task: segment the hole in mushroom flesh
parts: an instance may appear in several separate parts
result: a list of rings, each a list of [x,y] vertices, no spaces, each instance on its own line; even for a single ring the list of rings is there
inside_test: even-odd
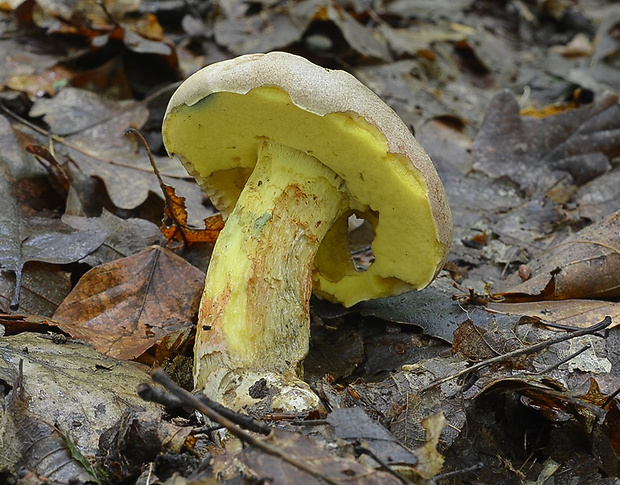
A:
[[[348,218],[348,246],[357,272],[363,272],[367,270],[374,261],[375,257],[371,247],[373,241],[375,237],[374,225],[362,214],[353,213]]]

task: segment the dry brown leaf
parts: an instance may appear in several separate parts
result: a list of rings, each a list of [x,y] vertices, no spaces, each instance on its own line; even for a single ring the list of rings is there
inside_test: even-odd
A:
[[[60,328],[75,338],[81,338],[89,342],[101,353],[121,359],[137,359],[166,336],[177,339],[178,333],[191,330],[193,317],[197,310],[204,283],[204,273],[170,251],[159,247],[152,247],[135,255],[94,268],[83,276],[75,288],[55,312],[54,319],[65,322]]]
[[[471,361],[479,361],[498,356],[511,351],[516,350],[515,342],[506,339],[495,332],[491,332],[483,327],[476,325],[472,320],[467,319],[454,331],[452,351],[453,354],[460,353],[467,359]]]
[[[106,232],[98,230],[76,230],[47,214],[25,217],[23,206],[14,195],[14,181],[7,173],[5,166],[0,164],[0,234],[0,269],[6,272],[12,272],[15,276],[15,282],[10,306],[11,310],[17,310],[19,306],[19,301],[24,265],[30,262],[43,262],[57,264],[66,264],[76,262],[91,253],[101,245],[106,237]]]
[[[516,303],[489,303],[486,308],[493,312],[510,315],[528,316],[538,319],[542,323],[546,322],[574,327],[585,328],[600,322],[605,316],[609,316],[613,319],[610,328],[620,325],[620,303],[594,300],[569,300],[558,301],[543,301]]]
[[[345,484],[349,485],[358,484],[396,485],[402,483],[399,479],[384,472],[369,469],[352,458],[342,458],[321,448],[306,436],[279,429],[274,429],[274,433],[269,437],[270,443],[317,473],[310,474],[286,462],[280,458],[263,452],[255,448],[247,448],[240,454],[240,460],[250,467],[255,475],[275,485],[286,485],[294,483],[300,485],[315,485],[326,483],[321,477],[328,477],[331,483]]]
[[[506,302],[518,302],[542,300],[553,300],[583,298],[620,298],[620,210],[599,222],[587,227],[550,249],[528,264],[532,277],[511,287],[495,296],[503,297]],[[513,282],[518,278],[514,277],[509,281]]]

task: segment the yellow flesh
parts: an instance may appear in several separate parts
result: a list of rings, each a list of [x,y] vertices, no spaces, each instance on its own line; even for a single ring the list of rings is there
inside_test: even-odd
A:
[[[372,247],[376,260],[367,271],[358,274],[350,263],[349,256],[335,237],[326,236],[324,246],[320,248],[313,278],[316,292],[349,306],[361,300],[391,295],[426,286],[434,277],[437,264],[442,260],[444,248],[437,242],[434,222],[426,195],[428,191],[422,175],[401,155],[389,153],[385,137],[373,126],[354,113],[335,113],[319,116],[295,106],[286,93],[277,87],[259,87],[244,95],[232,93],[215,93],[192,106],[180,105],[169,113],[164,135],[169,152],[177,154],[200,181],[206,192],[211,196],[217,191],[216,206],[225,213],[230,212],[246,178],[255,165],[259,149],[267,139],[311,155],[332,169],[345,181],[351,209],[362,214],[372,210],[379,215]],[[221,187],[220,182],[229,182],[226,188]]]
[[[321,241],[332,224],[346,209],[346,195],[342,191],[343,180],[313,157],[281,145],[265,143],[259,154],[258,162],[216,243],[208,271],[200,312],[197,340],[195,377],[197,388],[207,384],[214,369],[227,368],[238,374],[241,369],[256,370],[293,375],[297,364],[307,355],[309,339],[309,300],[312,289],[311,278],[313,259]]]

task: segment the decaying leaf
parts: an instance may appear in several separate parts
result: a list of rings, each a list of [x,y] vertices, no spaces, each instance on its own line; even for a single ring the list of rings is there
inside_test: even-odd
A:
[[[585,328],[591,326],[600,321],[606,316],[610,316],[613,322],[609,328],[614,328],[620,324],[620,303],[598,300],[570,300],[540,301],[517,303],[503,303],[493,302],[486,305],[490,311],[510,315],[526,316],[536,319],[541,323],[550,323],[579,328]]]
[[[223,9],[225,15],[215,20],[214,31],[216,41],[237,54],[256,52],[265,52],[288,46],[302,39],[313,22],[328,22],[334,25],[352,49],[358,53],[369,58],[388,60],[391,56],[386,44],[373,30],[361,24],[337,2],[318,0],[306,0],[267,11],[251,14],[249,6],[230,5]],[[313,44],[313,39],[304,39],[309,46],[318,50],[336,50],[342,47],[333,45],[333,41],[329,35],[321,35],[322,42]],[[330,32],[329,27],[323,31]]]
[[[426,441],[422,447],[415,450],[418,460],[418,464],[415,471],[422,479],[431,479],[441,471],[444,463],[444,458],[437,450],[437,446],[442,432],[447,423],[446,419],[441,412],[427,417],[422,420],[422,425],[426,431]]]
[[[326,482],[321,477],[329,477],[330,483],[345,484],[375,484],[380,485],[401,484],[400,480],[392,475],[366,467],[352,458],[342,458],[322,449],[310,439],[302,435],[274,428],[274,434],[269,437],[271,444],[306,466],[312,473],[303,471],[279,458],[260,451],[254,448],[247,448],[240,454],[240,460],[246,464],[257,478],[268,480],[275,485],[287,485],[293,483],[303,485],[318,485]]]
[[[50,100],[40,100],[32,107],[31,114],[42,116],[49,125],[53,140],[60,142],[56,145],[60,151],[61,147],[86,175],[102,179],[114,205],[121,208],[132,209],[143,203],[151,192],[158,193],[158,184],[148,161],[125,134],[127,127],[140,127],[146,122],[149,113],[145,106],[138,102],[121,102],[101,101],[98,96],[85,90],[69,88]],[[164,177],[179,186],[188,187],[189,183],[177,179],[185,177],[186,173],[179,161],[160,156],[158,163]],[[83,114],[81,109],[84,105],[93,107]],[[59,137],[56,133],[64,134],[64,138]]]
[[[473,145],[475,161],[473,167],[495,178],[506,177],[518,184],[523,190],[530,194],[538,193],[543,195],[566,177],[570,177],[574,185],[581,185],[611,169],[610,158],[620,151],[620,106],[617,95],[608,92],[597,97],[594,102],[576,109],[541,119],[520,116],[517,101],[508,91],[503,91],[495,97],[488,111],[484,124]]]
[[[152,462],[164,450],[174,453],[179,453],[185,444],[192,430],[191,426],[184,428],[162,420],[146,412],[140,406],[128,406],[125,410],[117,423],[102,434],[100,441],[100,452],[103,457],[103,464],[109,475],[108,480],[120,483],[125,481],[139,473],[144,463]]]
[[[459,437],[466,421],[461,384],[454,381],[448,381],[433,389],[425,390],[425,387],[439,376],[452,374],[461,371],[467,367],[467,363],[459,358],[432,357],[403,367],[401,371],[392,374],[389,379],[374,383],[358,382],[350,384],[343,393],[356,396],[357,405],[363,405],[368,414],[381,416],[381,421],[390,423],[388,429],[398,440],[415,453],[430,439],[425,428],[422,424],[425,418],[438,414],[443,415],[449,424],[444,427],[437,444],[439,454],[445,452]],[[323,390],[331,395],[331,400],[336,402],[332,392],[323,383]]]
[[[335,435],[342,439],[354,442],[359,446],[369,450],[386,464],[402,473],[407,473],[403,470],[415,471],[418,461],[415,451],[410,451],[402,444],[387,430],[374,420],[369,417],[361,407],[335,409],[327,416],[327,422],[334,427]],[[377,463],[370,460],[366,464],[377,467]]]
[[[593,447],[603,469],[610,475],[617,475],[620,465],[620,436],[618,432],[620,421],[620,409],[618,401],[612,396],[603,394],[600,390],[598,383],[594,378],[590,377],[588,390],[584,393],[572,392],[564,387],[561,383],[548,378],[539,378],[532,376],[524,376],[512,378],[497,378],[497,376],[489,376],[479,383],[482,389],[476,396],[478,398],[484,394],[491,392],[515,390],[522,396],[521,402],[527,406],[539,412],[552,422],[561,423],[571,420],[579,424],[584,436],[588,438]]]
[[[284,47],[300,40],[323,0],[308,0],[304,2],[296,2],[271,11],[266,20],[264,11],[256,14],[249,13],[249,5],[245,6],[230,4],[223,8],[223,15],[217,18],[213,27],[215,38],[218,44],[237,54],[243,54],[251,52],[265,52]],[[266,29],[270,35],[261,35]]]
[[[498,356],[516,349],[518,345],[515,339],[510,340],[493,332],[489,332],[485,328],[475,325],[472,321],[468,319],[459,326],[454,332],[452,350],[453,354],[460,353],[470,361],[478,361]]]
[[[75,338],[82,338],[92,344],[99,352],[121,359],[137,359],[166,337],[174,342],[181,336],[181,344],[187,345],[191,333],[193,316],[197,310],[204,283],[204,274],[181,258],[168,250],[158,247],[152,247],[135,255],[96,267],[84,275],[71,293],[55,312],[54,319],[64,322],[61,328]]]
[[[532,275],[530,279],[520,283],[497,295],[507,302],[517,302],[541,300],[554,300],[574,298],[620,298],[620,212],[616,212],[599,222],[587,227],[553,247],[528,264]]]
[[[112,214],[104,209],[100,217],[83,217],[64,214],[62,218],[63,222],[78,230],[103,230],[107,235],[106,239],[101,246],[80,261],[93,267],[109,262],[122,257],[126,257],[139,252],[150,246],[161,242],[161,235],[156,225],[144,219],[135,218],[123,219]]]
[[[189,244],[200,242],[205,242],[214,244],[220,232],[224,226],[224,222],[221,214],[216,214],[204,219],[205,229],[190,227],[188,224],[188,215],[185,203],[185,198],[177,195],[174,187],[168,185],[160,181],[160,185],[165,196],[166,203],[164,211],[165,215],[161,230],[162,234],[167,238],[168,242],[174,241]]]
[[[19,306],[19,299],[24,265],[29,262],[34,261],[58,264],[65,264],[77,261],[89,254],[101,245],[106,237],[106,232],[97,230],[77,231],[56,219],[32,216],[27,218],[22,215],[16,199],[12,196],[13,190],[8,177],[0,173],[0,235],[0,269],[13,272],[16,274],[14,293],[10,306],[15,311]]]
[[[421,327],[425,334],[437,337],[451,343],[453,332],[466,317],[461,306],[451,298],[455,291],[450,280],[446,278],[440,278],[432,283],[424,292],[408,292],[399,296],[376,299],[362,302],[356,305],[354,309],[365,315],[375,316],[390,321],[416,325]]]
[[[65,436],[72,441],[83,455],[93,458],[99,447],[99,437],[103,431],[115,425],[128,405],[135,404],[148,412],[152,420],[160,415],[159,406],[141,401],[136,392],[137,386],[148,379],[148,367],[132,362],[124,362],[100,354],[87,345],[72,342],[56,343],[52,338],[38,334],[26,332],[20,334],[0,338],[0,380],[11,384],[18,375],[19,362],[23,360],[23,385],[32,398],[26,402],[29,412],[37,416],[37,420],[52,424]],[[4,441],[4,446],[14,446],[18,443]]]
[[[62,431],[42,417],[29,410],[29,402],[33,399],[24,384],[22,375],[18,375],[13,382],[13,388],[7,397],[3,420],[3,426],[0,432],[0,455],[4,458],[0,470],[15,475],[17,471],[28,471],[47,480],[52,480],[58,483],[67,484],[74,480],[78,480],[84,483],[96,483],[97,479],[92,467],[88,468],[73,455],[70,443],[71,438],[64,436]]]
[[[23,270],[20,290],[19,309],[21,313],[35,314],[45,316],[51,316],[70,291],[71,287],[70,275],[60,266],[46,263],[31,262],[26,265]],[[0,279],[0,312],[10,313],[11,302],[15,295],[16,279],[11,273],[4,273]]]

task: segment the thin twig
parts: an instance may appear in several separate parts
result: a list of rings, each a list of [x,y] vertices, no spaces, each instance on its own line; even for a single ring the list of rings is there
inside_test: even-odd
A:
[[[537,372],[536,375],[543,375],[557,368],[567,362],[568,362],[579,355],[592,347],[593,346],[589,343],[577,351],[573,353],[567,357],[549,367]]]
[[[354,446],[354,451],[359,454],[363,454],[368,456],[372,459],[379,465],[388,473],[395,477],[402,483],[406,485],[412,484],[412,482],[401,474],[394,470],[384,461],[371,450],[367,448],[360,445]]]
[[[611,317],[607,316],[600,322],[587,328],[575,330],[574,332],[549,340],[523,348],[495,357],[482,361],[451,375],[435,380],[419,391],[424,392],[457,378],[476,371],[487,366],[497,363],[512,359],[512,358],[537,352],[546,348],[551,345],[569,340],[573,338],[585,335],[593,334],[610,326],[612,322]]]
[[[607,397],[603,404],[602,403],[601,408],[606,409],[609,405],[615,398],[619,393],[620,395],[620,388],[619,388]]]
[[[243,430],[232,421],[204,404],[200,399],[178,385],[171,380],[162,369],[156,369],[151,373],[153,381],[163,386],[169,391],[184,401],[185,404],[195,409],[211,420],[221,425],[231,433],[242,441],[264,452],[277,457],[291,465],[313,476],[333,485],[337,485],[341,483],[324,475],[307,464],[296,460],[290,455],[273,445],[264,440],[259,439]]]
[[[184,224],[177,219],[175,211],[173,207],[175,203],[170,196],[162,177],[161,173],[155,162],[151,149],[141,132],[135,128],[131,127],[125,130],[125,135],[131,134],[137,138],[145,148],[150,163],[154,173],[156,176],[165,200],[165,204],[167,209],[166,216],[172,220],[172,224],[177,228],[177,232],[180,233],[184,246],[188,246],[188,242],[183,230]],[[164,220],[164,224],[169,221]]]
[[[481,462],[478,463],[470,467],[441,474],[434,477],[435,482],[451,478],[483,469],[485,465]]]

